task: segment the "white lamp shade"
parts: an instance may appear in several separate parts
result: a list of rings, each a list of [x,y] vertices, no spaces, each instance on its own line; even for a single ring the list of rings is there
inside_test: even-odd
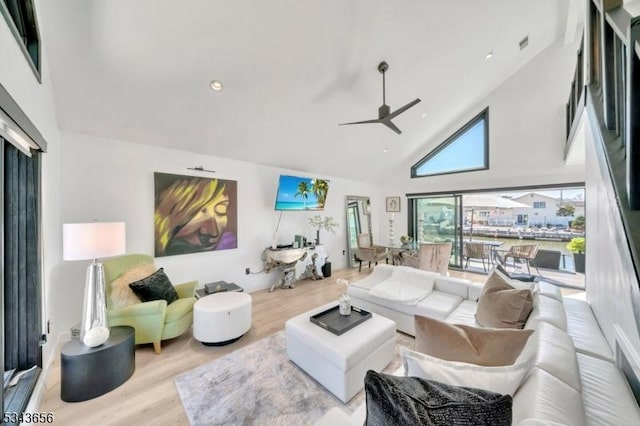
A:
[[[125,223],[121,222],[101,223],[96,222],[88,223],[63,224],[63,260],[82,260],[104,258],[124,254],[126,250]]]

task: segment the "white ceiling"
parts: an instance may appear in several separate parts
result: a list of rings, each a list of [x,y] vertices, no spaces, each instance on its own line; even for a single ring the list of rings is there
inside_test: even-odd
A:
[[[418,153],[425,154],[440,142],[432,139],[467,108],[479,101],[565,32],[568,1],[546,0],[409,0],[394,2],[387,0],[254,0],[236,1],[190,0],[186,1],[150,0],[48,0],[39,2],[39,21],[53,83],[57,115],[61,129],[133,142],[173,148],[287,168],[374,182],[382,180],[399,163]],[[381,99],[381,77],[376,67],[381,60],[388,61],[387,101],[392,111],[419,96],[423,102],[393,120],[403,132],[400,136],[380,124],[337,127],[338,123],[376,118]],[[224,91],[217,93],[208,88],[213,78],[223,80]],[[528,34],[529,46],[521,52],[517,43]],[[491,60],[484,61],[488,51],[495,53]]]

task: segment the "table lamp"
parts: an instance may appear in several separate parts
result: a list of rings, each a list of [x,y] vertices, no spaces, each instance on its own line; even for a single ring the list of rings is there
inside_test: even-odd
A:
[[[80,337],[84,344],[90,347],[99,346],[106,342],[109,336],[109,331],[106,310],[105,282],[103,265],[97,259],[124,254],[126,242],[125,233],[125,222],[119,222],[103,223],[95,222],[93,223],[83,223],[63,224],[63,260],[93,260],[87,269]]]

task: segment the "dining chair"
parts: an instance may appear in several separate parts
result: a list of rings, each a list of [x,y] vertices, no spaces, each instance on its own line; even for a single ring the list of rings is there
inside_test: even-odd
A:
[[[539,248],[539,244],[526,244],[524,245],[516,245],[511,247],[507,253],[503,256],[505,268],[507,266],[509,258],[513,259],[513,265],[515,270],[516,266],[516,261],[525,263],[527,267],[528,273],[531,274],[530,265],[534,266],[539,276],[540,272],[535,262],[535,258]]]
[[[482,261],[483,269],[486,273],[487,269],[487,266],[489,266],[491,262],[492,249],[491,245],[480,242],[466,242],[464,245],[464,249],[463,256],[466,261],[465,265],[465,269],[468,268],[470,259],[478,259]],[[485,265],[485,259],[488,262]]]
[[[403,265],[429,271],[437,272],[446,276],[448,269],[453,243],[451,242],[446,242],[444,243],[426,243],[420,244],[417,255],[416,256],[403,253]]]
[[[362,233],[357,235],[357,242],[358,246],[355,251],[354,255],[354,259],[359,262],[359,272],[361,272],[362,262],[368,262],[369,268],[371,267],[371,263],[374,262],[376,266],[379,260],[387,260],[386,248],[372,244],[370,236],[368,233]]]

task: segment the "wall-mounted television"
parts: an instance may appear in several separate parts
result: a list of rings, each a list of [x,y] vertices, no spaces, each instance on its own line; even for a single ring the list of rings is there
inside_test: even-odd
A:
[[[329,180],[323,179],[301,177],[284,175],[280,175],[275,205],[275,210],[284,210],[291,211],[295,210],[318,211],[322,211],[324,208],[329,187]]]

